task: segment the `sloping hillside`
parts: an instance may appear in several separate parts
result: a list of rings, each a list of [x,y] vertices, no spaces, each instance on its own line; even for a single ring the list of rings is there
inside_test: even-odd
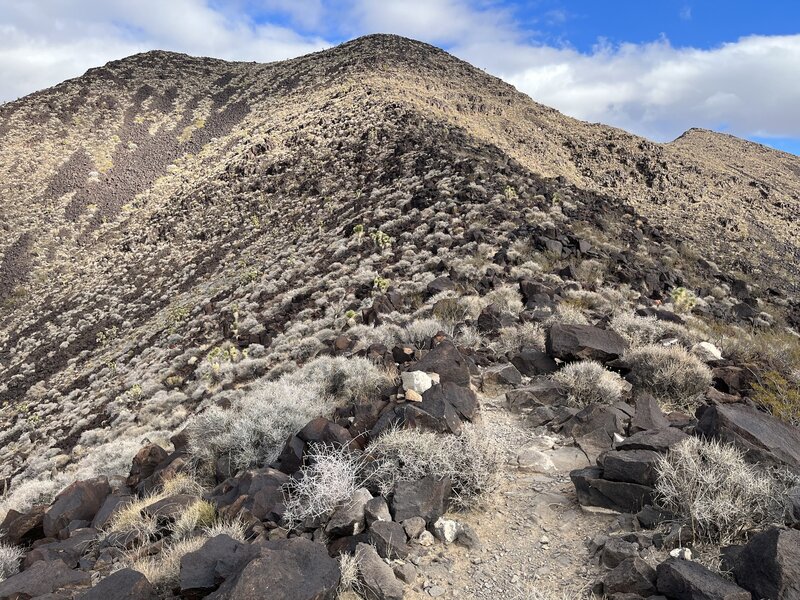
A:
[[[582,123],[536,103],[499,80],[431,46],[393,36],[368,36],[324,52],[274,64],[235,63],[154,51],[92,69],[83,76],[0,107],[0,476],[6,483],[3,509],[30,511],[74,479],[128,474],[132,455],[151,442],[181,454],[185,438],[171,439],[193,415],[238,408],[287,374],[318,377],[302,367],[317,357],[367,357],[395,374],[432,351],[440,328],[459,345],[474,378],[499,371],[525,347],[500,339],[529,323],[543,331],[560,321],[608,328],[621,311],[654,319],[664,305],[687,330],[680,344],[709,341],[721,346],[730,362],[710,365],[792,376],[800,307],[796,299],[800,245],[800,159],[721,134],[692,130],[670,144],[656,144],[613,128]],[[373,385],[370,411],[338,407],[354,438],[401,419],[394,404],[405,399],[396,387]],[[738,400],[756,394],[745,374],[734,384],[720,374],[715,389]],[[230,460],[203,472],[216,485],[237,472]],[[619,353],[602,357],[617,374],[633,375]],[[512,381],[490,379],[484,391],[488,396]],[[579,356],[548,352],[562,364]],[[452,296],[470,298],[463,307]]]

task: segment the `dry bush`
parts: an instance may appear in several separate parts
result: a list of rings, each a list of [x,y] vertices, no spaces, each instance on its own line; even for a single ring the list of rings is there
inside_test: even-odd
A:
[[[250,393],[227,409],[212,407],[192,418],[186,427],[191,454],[199,464],[209,468],[222,456],[229,457],[233,468],[240,469],[267,464],[275,460],[287,438],[313,419],[328,414],[338,401],[345,399],[366,399],[376,394],[382,387],[391,383],[392,379],[386,371],[364,358],[320,357],[298,370],[283,376],[277,381],[263,381]]]
[[[599,362],[591,360],[587,360],[568,364],[552,375],[555,381],[563,385],[568,391],[570,401],[579,406],[586,406],[593,403],[613,404],[622,400],[625,387],[624,380],[616,373],[609,371]]]
[[[737,326],[715,323],[706,325],[709,340],[721,350],[724,356],[739,364],[748,364],[756,370],[762,372],[775,371],[796,384],[800,383],[800,337],[788,330],[749,331]]]
[[[691,526],[696,538],[717,544],[727,544],[743,537],[745,533],[783,520],[785,484],[769,473],[745,462],[743,453],[734,447],[715,441],[704,441],[697,438],[689,438],[678,444],[659,460],[656,490],[661,505]]]
[[[367,325],[357,325],[347,330],[348,337],[355,338],[361,341],[366,347],[375,344],[381,344],[389,348],[391,348],[401,341],[403,334],[402,328],[394,324],[387,323],[375,327]]]
[[[374,461],[375,468],[369,477],[383,495],[389,496],[399,480],[415,480],[431,475],[438,478],[449,476],[451,483],[453,504],[459,508],[467,508],[475,505],[497,485],[499,459],[497,448],[488,436],[479,428],[470,424],[465,424],[460,435],[445,435],[408,429],[391,429],[368,445],[364,453]]]
[[[668,338],[675,338],[685,345],[691,344],[695,339],[686,327],[677,323],[660,320],[653,316],[643,317],[625,312],[619,312],[611,320],[610,327],[628,341],[631,347],[651,345]]]
[[[712,380],[712,372],[702,361],[681,347],[677,346],[666,347],[652,345],[634,348],[626,352],[623,358],[631,369],[630,377],[634,385],[649,392],[666,405],[691,410],[697,405],[699,396],[707,390]]]
[[[216,510],[213,504],[205,500],[199,500],[187,508],[171,526],[171,537],[177,540],[192,537],[196,530],[211,527],[214,523],[216,515]]]
[[[474,349],[478,349],[485,345],[485,339],[478,329],[472,326],[463,326],[454,337],[455,343],[459,346]]]
[[[350,499],[355,491],[363,486],[365,465],[363,456],[345,448],[315,443],[307,454],[307,464],[302,467],[300,475],[292,479],[285,489],[285,519],[291,527],[307,519],[311,519],[330,514],[339,506]]]
[[[437,319],[420,319],[412,322],[405,327],[401,336],[401,340],[405,343],[410,344],[419,349],[423,349],[429,346],[431,339],[440,332],[444,332],[448,335],[452,335],[453,331],[452,325],[443,322]]]
[[[23,549],[17,546],[5,543],[0,541],[0,582],[18,573],[21,561],[24,555]]]
[[[800,386],[793,384],[776,371],[770,371],[764,374],[760,383],[753,384],[754,395],[753,400],[770,411],[774,416],[800,427]]]
[[[553,314],[545,321],[544,325],[549,326],[556,323],[584,325],[589,324],[589,321],[581,309],[562,301],[556,308]]]
[[[154,556],[148,556],[132,561],[131,568],[143,574],[152,585],[162,592],[170,590],[179,583],[180,573],[180,564],[182,557],[201,548],[208,538],[199,536],[168,543],[163,548],[161,552]]]
[[[544,330],[540,324],[534,322],[530,322],[508,327],[504,327],[499,330],[499,339],[492,343],[492,348],[501,353],[514,352],[518,352],[524,349],[532,349],[544,351],[546,335]]]
[[[364,590],[359,575],[359,564],[357,559],[353,554],[343,553],[339,556],[340,580],[337,590],[337,598],[341,597],[349,592],[353,592],[359,595]]]
[[[522,311],[524,306],[522,300],[522,296],[516,286],[505,285],[495,289],[488,293],[482,298],[485,306],[495,304],[502,312],[517,315]]]
[[[207,538],[211,539],[220,535],[226,535],[237,541],[246,542],[246,527],[241,519],[237,518],[231,520],[225,519],[217,519],[210,525],[202,528],[203,535]]]

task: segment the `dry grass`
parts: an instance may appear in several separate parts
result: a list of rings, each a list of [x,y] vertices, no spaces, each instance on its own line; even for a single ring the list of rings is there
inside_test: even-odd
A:
[[[532,349],[544,351],[545,345],[545,333],[542,327],[537,323],[531,322],[514,326],[501,328],[499,332],[499,339],[491,344],[495,350],[503,353],[510,352],[518,352],[524,349]]]
[[[681,347],[677,346],[666,347],[651,345],[630,349],[623,357],[631,369],[631,379],[635,386],[651,393],[666,406],[672,406],[686,410],[692,410],[699,403],[699,396],[705,392],[712,382],[712,372],[704,363]]]
[[[568,364],[551,376],[555,381],[563,385],[568,390],[570,402],[579,406],[586,406],[593,403],[613,404],[622,400],[625,385],[623,379],[616,373],[607,370],[597,361],[588,360]]]
[[[24,555],[23,549],[17,546],[5,543],[0,541],[0,582],[14,575],[19,572],[20,563]]]
[[[730,543],[740,539],[748,532],[782,520],[786,487],[782,482],[768,472],[745,462],[743,453],[734,447],[715,441],[704,441],[697,438],[690,438],[677,445],[659,460],[656,489],[661,505],[691,526],[697,539],[720,544]]]
[[[170,590],[178,584],[180,575],[180,563],[183,556],[200,549],[207,539],[206,537],[195,537],[169,543],[158,555],[139,558],[133,561],[131,568],[142,573],[154,587],[162,591]]]

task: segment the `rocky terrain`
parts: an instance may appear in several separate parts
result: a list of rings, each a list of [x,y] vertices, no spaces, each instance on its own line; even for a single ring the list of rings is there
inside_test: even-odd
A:
[[[693,129],[670,144],[656,144],[612,128],[578,122],[532,101],[506,84],[431,46],[393,36],[368,36],[324,52],[274,64],[234,63],[154,51],[118,61],[0,108],[0,455],[0,598],[585,598],[800,598],[800,307],[799,288],[800,159],[725,135]]]

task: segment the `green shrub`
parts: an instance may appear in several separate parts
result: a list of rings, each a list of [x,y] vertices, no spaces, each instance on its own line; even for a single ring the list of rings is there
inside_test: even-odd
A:
[[[800,426],[800,386],[791,383],[779,373],[775,371],[770,371],[763,375],[761,383],[756,383],[752,386],[754,391],[753,400],[770,411],[775,416],[787,422]]]

